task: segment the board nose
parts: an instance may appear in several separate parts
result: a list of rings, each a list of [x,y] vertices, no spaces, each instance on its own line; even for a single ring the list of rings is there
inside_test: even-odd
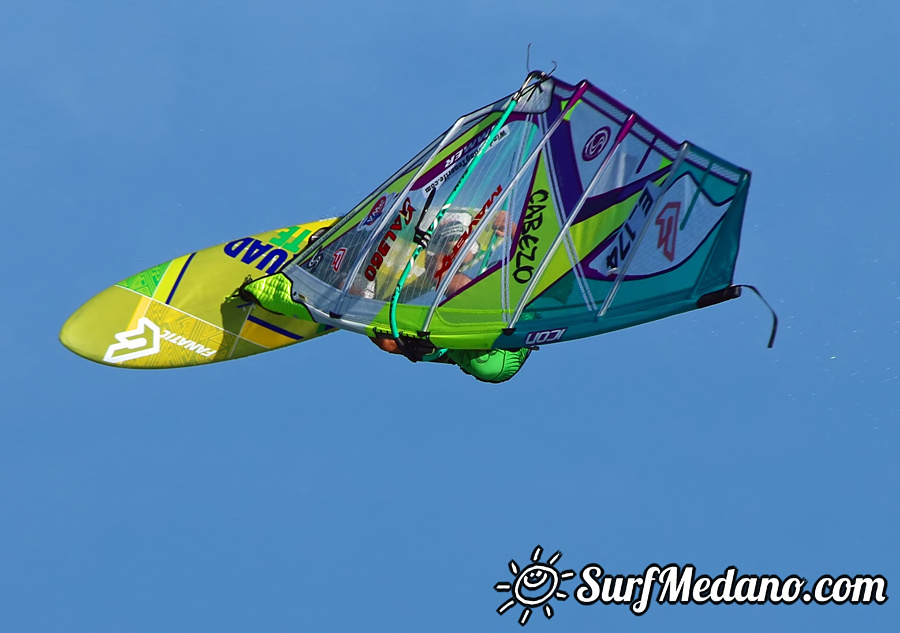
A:
[[[66,348],[82,357],[94,360],[90,355],[86,348],[85,343],[87,338],[85,335],[84,320],[80,316],[85,307],[83,306],[66,320],[61,329],[59,335],[59,340]]]
[[[72,314],[64,323],[59,334],[59,340],[66,348],[85,359],[104,364],[119,365],[122,361],[116,358],[114,348],[110,355],[110,348],[122,342],[122,335],[133,329],[133,323],[141,302],[141,297],[116,286],[103,291],[89,300]],[[124,349],[139,344],[136,337],[124,344]]]

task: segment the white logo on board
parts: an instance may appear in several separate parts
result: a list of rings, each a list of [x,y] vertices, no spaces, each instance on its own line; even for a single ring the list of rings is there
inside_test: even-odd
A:
[[[118,342],[109,346],[103,359],[106,363],[119,363],[156,354],[160,349],[160,328],[147,317],[140,317],[137,329],[116,333],[115,337]],[[124,350],[133,350],[120,354],[116,353]]]

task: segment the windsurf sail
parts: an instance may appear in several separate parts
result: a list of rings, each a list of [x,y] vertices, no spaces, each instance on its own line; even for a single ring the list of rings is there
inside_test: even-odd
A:
[[[321,323],[369,335],[428,340],[437,347],[460,349],[510,349],[592,336],[717,303],[741,294],[732,282],[751,173],[685,141],[680,144],[586,80],[575,85],[535,72],[516,93],[460,118],[278,274],[251,284],[246,290],[258,296],[281,291],[286,299],[277,311],[306,309]]]

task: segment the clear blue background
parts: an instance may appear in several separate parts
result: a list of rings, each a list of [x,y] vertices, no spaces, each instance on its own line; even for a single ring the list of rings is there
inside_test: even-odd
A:
[[[638,574],[650,563],[691,563],[713,576],[731,564],[747,574],[885,574],[891,599],[884,606],[654,606],[640,619],[623,607],[557,602],[553,621],[536,612],[525,630],[893,631],[900,617],[898,537],[900,308],[897,182],[900,10],[893,1],[499,2],[43,2],[6,0],[0,8],[0,231],[4,277],[0,337],[0,632],[296,631],[518,631],[518,609],[501,617],[494,582],[510,579],[508,560],[526,561],[535,545],[563,552],[563,569],[599,562],[609,573]],[[534,68],[559,63],[558,75],[570,81],[588,78],[677,138],[689,139],[754,172],[736,281],[759,284],[782,318],[776,349],[765,349],[770,323],[765,307],[753,297],[605,336],[543,348],[508,385],[486,387],[450,367],[415,364],[384,354],[362,338],[342,332],[292,349],[200,369],[134,373],[87,363],[57,342],[60,325],[84,300],[122,278],[180,254],[256,232],[343,213],[460,115],[513,91],[524,79],[527,42]]]

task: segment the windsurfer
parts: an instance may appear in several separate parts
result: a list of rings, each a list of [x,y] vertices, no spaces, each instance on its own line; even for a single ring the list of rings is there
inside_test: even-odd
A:
[[[464,372],[483,382],[500,383],[511,379],[519,370],[532,351],[529,347],[510,350],[490,349],[484,350],[438,349],[426,341],[398,341],[393,338],[377,337],[371,339],[376,346],[389,353],[405,355],[409,360],[455,364]],[[466,234],[471,216],[460,212],[447,214],[432,237],[425,268],[426,272],[406,285],[414,294],[416,286],[431,286],[432,269],[441,264],[444,257],[453,257],[454,246]],[[473,281],[466,274],[456,272],[448,286],[448,296],[456,293]],[[505,216],[500,216],[499,220],[495,220],[494,227],[500,237],[504,236]],[[465,256],[464,264],[474,259],[480,249],[474,245]]]

